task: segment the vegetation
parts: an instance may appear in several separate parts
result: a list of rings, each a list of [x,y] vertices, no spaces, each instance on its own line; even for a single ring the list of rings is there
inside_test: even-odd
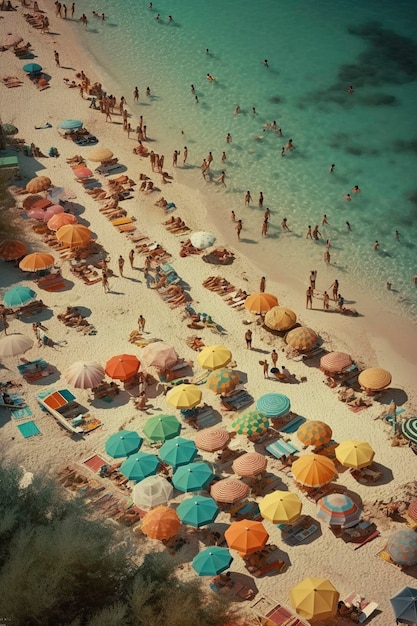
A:
[[[0,171],[0,241],[6,238],[11,238],[17,229],[13,222],[14,215],[10,209],[15,207],[16,203],[14,198],[7,188],[11,185],[10,174],[4,171]]]
[[[81,499],[69,499],[53,481],[37,475],[27,488],[20,488],[22,472],[19,467],[0,463],[0,590],[0,615],[18,626],[154,626],[221,626],[233,619],[233,611],[217,597],[207,599],[198,581],[182,582],[175,575],[175,565],[162,554],[147,554],[141,566],[135,565],[114,529],[102,522],[89,519],[87,507]]]

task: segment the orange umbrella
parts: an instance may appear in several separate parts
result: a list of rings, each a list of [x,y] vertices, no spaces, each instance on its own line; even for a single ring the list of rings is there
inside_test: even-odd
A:
[[[263,455],[259,453],[255,452],[250,452],[244,454],[236,459],[232,464],[232,468],[235,473],[240,476],[255,476],[265,471],[267,466],[267,458]]]
[[[229,548],[234,549],[245,555],[259,551],[264,547],[268,539],[269,535],[261,522],[243,519],[245,520],[233,522],[225,532],[225,538]]]
[[[305,327],[299,327],[292,330],[287,334],[285,339],[286,343],[295,349],[301,352],[307,351],[311,349],[315,344],[317,342],[318,336],[311,328]]]
[[[195,443],[198,448],[205,451],[212,452],[225,448],[228,444],[230,440],[230,435],[227,430],[220,428],[211,428],[202,430],[195,436]]]
[[[274,295],[267,293],[262,292],[251,295],[247,298],[244,303],[246,309],[252,313],[261,314],[268,312],[271,309],[279,304],[277,299]]]
[[[30,254],[26,256],[21,260],[18,267],[24,271],[35,272],[43,270],[51,267],[54,265],[55,261],[54,257],[51,254],[39,252],[35,252]]]
[[[307,420],[297,429],[297,437],[303,444],[307,446],[311,445],[316,447],[318,446],[327,444],[332,438],[332,429],[324,422],[317,420]]]
[[[144,534],[154,539],[163,540],[167,540],[176,535],[179,529],[181,522],[175,510],[162,505],[155,508],[145,515],[143,519],[141,528]]]
[[[63,226],[70,224],[74,224],[77,223],[77,219],[74,215],[67,213],[59,213],[54,215],[48,220],[47,225],[50,230],[55,231],[59,230]]]
[[[217,502],[234,503],[246,497],[249,491],[249,486],[239,480],[231,478],[225,478],[211,485],[210,494]]]
[[[57,231],[56,236],[58,240],[65,246],[72,247],[81,247],[85,246],[90,242],[92,233],[88,228],[80,224],[69,224],[64,226],[63,226]]]
[[[123,354],[112,357],[108,360],[105,367],[105,373],[112,378],[124,381],[127,380],[133,376],[138,372],[140,365],[140,360],[134,355]]]
[[[387,387],[391,382],[391,374],[387,370],[380,368],[367,368],[360,373],[358,379],[359,384],[362,388],[371,390],[372,391],[378,391],[383,389]]]
[[[296,481],[304,486],[316,488],[324,485],[330,482],[337,473],[336,468],[332,460],[324,456],[315,454],[309,454],[303,455],[292,464],[292,473]]]
[[[26,254],[27,250],[26,246],[24,243],[17,240],[5,240],[0,243],[0,258],[7,260],[14,260],[18,259],[22,257]]]
[[[40,176],[34,178],[27,183],[26,188],[27,191],[32,194],[37,194],[40,192],[45,191],[51,187],[52,185],[51,181],[48,177],[44,176]]]
[[[40,210],[45,210],[53,204],[48,198],[41,198],[32,204],[31,209]]]

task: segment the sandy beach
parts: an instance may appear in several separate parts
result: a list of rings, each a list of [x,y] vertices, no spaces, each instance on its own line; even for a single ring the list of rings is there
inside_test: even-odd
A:
[[[9,50],[0,53],[0,76],[18,76],[23,84],[11,90],[2,85],[2,122],[15,124],[27,144],[35,143],[46,156],[51,147],[57,147],[60,157],[35,159],[18,152],[21,177],[14,183],[21,188],[35,176],[49,176],[54,186],[62,189],[79,221],[92,230],[104,252],[97,260],[108,258],[110,292],[105,294],[101,282],[88,286],[70,271],[70,262],[64,260],[33,231],[35,221],[22,219],[21,203],[25,196],[17,196],[18,206],[15,210],[22,239],[31,251],[52,252],[69,288],[56,292],[42,291],[14,265],[0,260],[0,295],[17,284],[32,286],[48,308],[38,317],[20,319],[9,317],[8,333],[22,333],[33,338],[32,321],[41,321],[55,345],[34,347],[23,356],[29,360],[41,357],[53,366],[55,375],[31,385],[18,376],[18,356],[2,361],[0,381],[17,380],[42,435],[28,440],[22,438],[7,409],[0,412],[2,451],[4,458],[18,462],[29,472],[49,472],[53,477],[64,465],[77,464],[94,454],[104,454],[104,444],[109,435],[124,427],[140,432],[149,415],[172,412],[159,385],[148,388],[150,408],[145,412],[135,410],[131,393],[123,391],[110,403],[90,399],[90,391],[70,388],[103,426],[83,438],[71,438],[52,417],[39,409],[35,395],[45,387],[68,388],[63,374],[74,360],[95,360],[103,365],[114,354],[129,353],[141,358],[142,348],[128,342],[130,333],[136,329],[139,314],[145,317],[144,343],[162,339],[174,347],[180,357],[193,362],[194,376],[203,373],[197,362],[197,353],[187,345],[186,339],[197,334],[206,345],[225,344],[231,351],[243,385],[255,399],[268,392],[288,394],[294,414],[328,423],[337,443],[353,438],[369,441],[376,452],[375,461],[384,478],[375,485],[360,484],[345,470],[336,479],[364,508],[364,518],[374,520],[381,535],[355,552],[317,520],[320,530],[310,541],[292,548],[283,543],[279,529],[267,520],[264,524],[289,567],[285,573],[256,579],[257,598],[267,595],[290,607],[289,590],[307,575],[329,578],[343,598],[354,591],[378,603],[378,612],[370,622],[376,626],[395,623],[388,598],[406,585],[415,586],[415,567],[405,572],[377,557],[392,533],[406,525],[385,517],[386,504],[410,500],[410,494],[417,495],[415,476],[416,457],[408,446],[391,446],[390,427],[380,417],[394,399],[405,410],[400,417],[413,417],[417,408],[415,347],[417,343],[417,328],[407,320],[396,315],[392,306],[371,301],[344,277],[343,292],[348,306],[359,310],[360,316],[341,315],[332,301],[330,312],[323,312],[322,293],[334,281],[334,269],[320,265],[312,311],[305,308],[305,294],[311,263],[309,257],[300,258],[285,244],[280,268],[268,268],[261,242],[257,245],[237,241],[235,226],[229,216],[220,222],[192,183],[201,176],[195,156],[192,163],[195,168],[171,167],[171,148],[163,143],[163,129],[156,129],[148,148],[166,156],[164,168],[172,177],[165,185],[151,169],[149,159],[133,154],[136,139],[134,131],[128,140],[117,106],[111,123],[62,79],[76,80],[80,70],[119,97],[92,59],[85,57],[73,23],[55,17],[52,3],[39,3],[50,19],[50,34],[43,34],[29,25],[22,15],[28,8],[0,14],[0,42],[12,31],[31,43],[36,59],[50,77],[50,87],[40,92],[22,72],[22,62]],[[220,334],[208,328],[193,330],[183,306],[171,308],[155,289],[148,289],[143,271],[145,256],[136,251],[132,269],[127,258],[133,245],[128,235],[118,232],[76,178],[67,160],[79,153],[93,170],[98,164],[87,160],[91,148],[77,146],[57,131],[62,119],[80,119],[91,134],[99,137],[99,147],[109,147],[124,167],[113,175],[125,173],[136,182],[131,198],[118,203],[135,221],[135,229],[170,252],[169,261],[186,284],[193,309],[208,315],[225,330]],[[266,276],[266,291],[277,296],[280,304],[295,310],[300,324],[313,328],[320,336],[324,349],[348,352],[359,369],[379,366],[392,372],[392,385],[364,411],[352,412],[324,382],[318,358],[297,361],[287,358],[283,339],[264,328],[247,310],[230,308],[218,294],[203,287],[204,279],[219,275],[250,294],[258,292],[260,277]],[[203,255],[179,256],[181,244],[188,236],[171,234],[162,223],[172,216],[154,204],[162,195],[177,206],[173,217],[180,216],[192,231],[208,230],[217,236],[216,244],[231,249],[236,257],[231,265],[211,265],[201,260]],[[279,353],[278,364],[286,366],[301,384],[284,384],[263,375],[262,360],[269,359],[272,348]],[[66,326],[56,317],[68,306],[79,307],[96,332],[88,335]],[[190,564],[199,540],[196,532],[179,554],[186,579],[196,575]],[[234,414],[221,412],[220,399],[202,385],[203,401],[219,412],[224,427],[231,431]],[[268,455],[268,472],[279,477],[276,488],[296,490],[292,477],[280,470],[280,462]],[[255,445],[240,435],[232,439],[230,448],[252,451]],[[159,190],[148,194],[140,191],[141,174],[150,178]],[[302,494],[303,514],[316,518],[316,505]],[[230,571],[247,575],[242,559],[236,554]],[[253,331],[252,350],[247,350],[244,335],[248,327]],[[180,435],[193,439],[196,431],[185,424]],[[285,436],[303,453],[295,432]],[[119,276],[118,255],[125,259],[124,276]],[[222,512],[214,525],[229,523],[229,516]],[[160,543],[147,539],[149,549],[161,549]],[[55,66],[54,49],[60,53],[60,67]],[[106,188],[107,178],[97,174],[97,180]],[[202,453],[204,460],[215,461],[214,454]],[[174,505],[185,499],[182,493],[173,500]],[[52,128],[34,130],[48,121]],[[138,120],[132,116],[131,123],[134,128]]]

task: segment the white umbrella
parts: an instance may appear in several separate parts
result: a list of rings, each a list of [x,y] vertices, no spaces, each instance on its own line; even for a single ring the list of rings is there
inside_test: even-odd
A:
[[[178,362],[178,356],[174,348],[163,342],[154,342],[147,345],[142,352],[141,358],[147,365],[155,367],[160,370],[164,370]]]
[[[67,382],[77,388],[87,389],[95,387],[101,383],[105,375],[104,368],[98,363],[91,361],[78,361],[69,366],[65,374],[65,378]]]
[[[198,231],[191,234],[190,239],[193,246],[201,250],[205,249],[213,245],[217,238],[211,233],[203,231]]]
[[[16,356],[23,353],[32,348],[34,341],[30,338],[24,335],[15,333],[5,336],[0,339],[0,357],[4,358],[9,357]]]
[[[135,485],[132,493],[134,504],[141,508],[152,508],[167,503],[172,498],[173,492],[173,487],[162,475],[154,475],[146,478]]]

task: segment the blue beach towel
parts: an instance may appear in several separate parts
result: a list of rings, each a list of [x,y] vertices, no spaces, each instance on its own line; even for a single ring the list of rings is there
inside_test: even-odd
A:
[[[34,421],[29,421],[22,424],[19,424],[17,427],[22,435],[25,439],[28,438],[42,434],[41,433],[41,432],[37,425],[36,425]]]
[[[13,410],[11,411],[12,417],[13,419],[18,420],[23,419],[29,417],[33,415],[31,408],[27,406],[22,408]]]

